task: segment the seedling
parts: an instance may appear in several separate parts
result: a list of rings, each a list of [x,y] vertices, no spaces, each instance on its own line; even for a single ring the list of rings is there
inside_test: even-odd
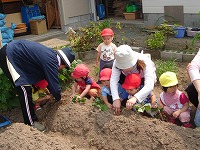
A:
[[[86,99],[84,98],[78,98],[78,95],[75,95],[72,100],[73,103],[79,102],[77,103],[85,103],[86,101]]]
[[[107,105],[103,103],[100,97],[97,97],[92,104],[92,106],[98,107],[97,108],[102,110],[103,111],[107,111],[108,109]]]
[[[150,115],[152,116],[150,117],[157,117],[158,115],[159,119],[164,120],[164,118],[162,114],[162,109],[158,108],[151,108],[151,104],[149,103],[143,104],[145,103],[140,103],[142,104],[135,104],[133,107],[134,110],[139,113],[144,113],[145,111]]]

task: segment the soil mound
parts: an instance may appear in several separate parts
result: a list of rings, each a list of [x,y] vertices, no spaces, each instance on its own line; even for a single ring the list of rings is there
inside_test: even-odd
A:
[[[0,146],[2,150],[7,149],[48,149],[81,149],[85,150],[89,149],[126,150],[134,149],[138,150],[161,149],[167,149],[186,150],[190,149],[197,150],[200,145],[200,133],[192,129],[185,128],[164,122],[154,118],[150,118],[136,114],[131,111],[124,110],[120,116],[113,115],[113,111],[109,110],[104,112],[92,106],[92,100],[87,100],[85,104],[73,103],[69,99],[69,95],[66,93],[61,102],[44,108],[43,109],[46,113],[44,119],[42,120],[48,129],[47,131],[43,133],[21,123],[13,123],[12,125],[1,130],[0,138],[1,142]]]

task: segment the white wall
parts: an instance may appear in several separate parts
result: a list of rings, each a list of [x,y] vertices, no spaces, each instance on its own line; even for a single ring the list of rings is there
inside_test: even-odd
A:
[[[164,13],[164,6],[180,6],[180,5],[184,6],[184,13],[197,14],[200,10],[200,0],[142,0],[143,9],[143,13]]]
[[[89,2],[89,0],[58,0],[59,5],[59,9],[62,13],[60,14],[62,14],[61,19],[63,22],[63,24],[67,24],[68,23],[68,19],[66,18],[73,17],[81,15],[88,14],[90,13]]]

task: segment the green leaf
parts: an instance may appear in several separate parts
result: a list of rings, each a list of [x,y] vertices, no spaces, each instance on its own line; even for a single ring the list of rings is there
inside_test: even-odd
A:
[[[139,112],[143,113],[145,111],[145,107],[141,107],[138,109],[138,113]]]
[[[7,111],[8,107],[5,103],[1,103],[0,101],[0,110]]]
[[[64,75],[60,74],[59,75],[59,79],[63,80],[67,79],[66,78]]]
[[[101,110],[103,111],[107,111],[108,110],[108,106],[104,104],[103,106],[102,104]]]
[[[151,104],[150,103],[146,103],[144,106],[146,111],[148,112],[151,111]]]

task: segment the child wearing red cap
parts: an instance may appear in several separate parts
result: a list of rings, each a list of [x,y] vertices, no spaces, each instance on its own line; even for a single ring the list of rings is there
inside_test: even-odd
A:
[[[141,77],[137,74],[134,73],[132,74],[127,75],[123,84],[122,85],[122,86],[126,91],[129,95],[128,97],[129,99],[135,95],[135,94],[141,90],[143,86],[141,86]],[[157,106],[157,100],[155,95],[152,91],[141,103],[145,104],[150,103],[152,108],[158,107]],[[127,109],[131,109],[128,107],[132,107],[134,106],[129,106],[129,104],[127,101],[126,107]],[[153,112],[146,112],[152,116],[155,115]],[[136,104],[138,103],[137,101]]]
[[[46,80],[42,80],[32,86],[32,98],[35,105],[34,107],[35,111],[39,110],[42,108],[40,107],[42,103],[44,103],[45,100],[50,100],[54,98],[50,95],[50,94],[47,88],[48,84]]]
[[[102,99],[106,105],[110,108],[112,108],[113,101],[112,98],[110,88],[110,80],[112,72],[112,69],[108,68],[104,68],[100,73],[100,80],[103,85],[101,91],[102,95]],[[120,94],[120,99],[122,103],[123,106],[125,104],[128,97],[128,93],[122,88],[121,84],[118,83],[118,91]]]
[[[87,66],[84,64],[78,64],[75,68],[71,75],[75,80],[75,81],[72,87],[72,95],[69,97],[73,98],[75,95],[77,89],[79,88],[79,94],[78,98],[82,98],[86,96],[89,96],[90,98],[97,97],[99,95],[100,87],[97,83],[92,80],[92,78],[87,74],[89,74],[89,70]]]
[[[99,62],[100,59],[100,70],[99,72],[101,72],[101,69],[102,71],[104,65],[107,64],[108,64],[112,65],[115,58],[115,56],[116,48],[117,48],[115,44],[113,43],[112,42],[114,36],[114,32],[110,28],[106,28],[102,30],[101,35],[103,42],[100,44],[99,45],[96,50],[97,50],[96,63],[97,66]]]

